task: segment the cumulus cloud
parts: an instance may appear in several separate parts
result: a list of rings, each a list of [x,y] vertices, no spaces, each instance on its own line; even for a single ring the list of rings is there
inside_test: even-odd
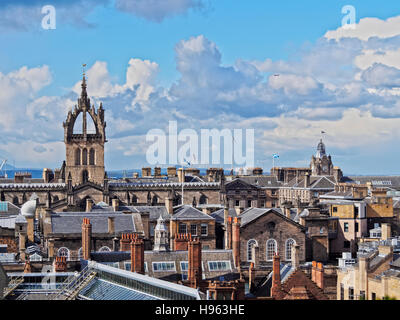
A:
[[[335,30],[328,31],[324,36],[328,39],[333,39],[338,40],[344,38],[357,38],[361,40],[366,41],[373,37],[386,38],[390,38],[396,36],[400,34],[400,17],[399,16],[395,17],[391,17],[386,20],[382,20],[377,18],[370,17],[361,19],[359,23],[355,25],[354,29],[346,27],[341,27]]]
[[[106,61],[96,61],[87,71],[89,96],[97,107],[101,100],[106,110],[107,134],[109,142],[106,147],[106,160],[112,162],[113,167],[141,165],[145,161],[144,154],[146,149],[145,136],[148,131],[157,128],[168,132],[168,121],[177,120],[179,129],[193,128],[199,132],[201,128],[255,128],[257,155],[261,159],[272,150],[283,153],[300,151],[307,145],[313,150],[321,130],[329,132],[329,146],[335,150],[345,150],[349,148],[369,148],[400,138],[400,132],[397,125],[400,115],[400,67],[399,62],[400,36],[385,36],[380,37],[323,37],[310,46],[300,48],[294,57],[275,61],[266,57],[261,61],[249,61],[241,58],[231,65],[223,65],[222,53],[216,43],[202,35],[180,40],[175,47],[175,57],[178,79],[164,88],[158,84],[158,74],[161,67],[154,61],[132,57],[126,67],[126,76],[122,83],[117,83],[116,78],[109,73]],[[6,115],[0,119],[0,129],[13,133],[12,141],[3,146],[3,150],[8,150],[28,134],[31,140],[30,152],[52,160],[51,150],[60,150],[62,131],[61,125],[69,108],[73,107],[80,92],[80,80],[72,85],[71,92],[61,97],[40,96],[40,90],[51,82],[51,72],[47,66],[36,68],[21,68],[8,74],[0,74],[0,85],[5,88],[0,95],[0,109]],[[59,156],[59,161],[63,160],[64,151]],[[17,113],[11,112],[11,106],[16,109]],[[358,25],[364,26],[363,18]]]

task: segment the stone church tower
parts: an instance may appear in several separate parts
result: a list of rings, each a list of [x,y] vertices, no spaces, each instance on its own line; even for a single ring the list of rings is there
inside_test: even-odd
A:
[[[81,87],[82,87],[81,95],[78,101],[78,106],[68,112],[67,119],[63,124],[64,128],[64,140],[66,148],[66,159],[65,176],[72,180],[72,186],[83,184],[87,182],[92,182],[102,186],[105,177],[104,156],[104,144],[107,142],[105,134],[106,123],[104,120],[104,110],[101,103],[96,113],[94,105],[90,106],[90,100],[87,94],[87,88],[85,75],[84,73]],[[82,133],[74,133],[75,122],[80,114],[82,114]],[[87,121],[91,119],[93,121],[95,129],[95,133],[88,133]]]
[[[313,154],[311,161],[310,168],[311,166],[312,175],[333,175],[334,173],[333,166],[331,158],[331,156],[326,154],[325,145],[321,139],[317,147],[317,151],[315,157]]]

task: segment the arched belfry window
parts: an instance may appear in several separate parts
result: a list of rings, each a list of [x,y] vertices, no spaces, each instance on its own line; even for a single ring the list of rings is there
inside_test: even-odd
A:
[[[89,178],[88,171],[86,170],[85,169],[82,173],[82,183],[84,183],[88,182]]]
[[[75,150],[75,165],[80,165],[81,163],[81,151],[79,148]]]
[[[95,150],[92,148],[91,147],[89,154],[89,165],[95,165]]]
[[[83,165],[87,165],[87,162],[88,152],[86,148],[84,150],[83,148],[82,157],[82,163]]]

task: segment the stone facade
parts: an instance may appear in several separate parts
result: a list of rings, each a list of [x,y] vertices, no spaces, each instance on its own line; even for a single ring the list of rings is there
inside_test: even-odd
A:
[[[246,225],[241,227],[240,232],[240,259],[242,263],[248,262],[248,246],[250,240],[254,240],[257,242],[259,249],[259,257],[254,257],[262,263],[268,263],[272,265],[272,258],[267,260],[267,241],[271,240],[276,242],[276,249],[282,257],[282,260],[290,262],[292,260],[286,259],[286,249],[288,240],[293,239],[296,244],[300,246],[299,257],[300,261],[305,261],[305,253],[306,243],[305,228],[292,220],[272,210],[271,210],[264,215]]]

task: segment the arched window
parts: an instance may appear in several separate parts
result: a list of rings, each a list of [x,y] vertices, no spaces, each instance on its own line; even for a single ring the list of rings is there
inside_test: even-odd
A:
[[[81,165],[81,151],[79,148],[75,150],[75,165]]]
[[[276,240],[272,239],[269,239],[266,243],[266,260],[269,261],[273,260],[275,253],[277,253],[277,244]]]
[[[88,182],[89,179],[88,172],[87,170],[83,170],[82,175],[82,183],[84,183]]]
[[[62,247],[58,250],[57,255],[59,257],[66,257],[67,260],[71,259],[70,258],[70,253],[69,249],[65,247]]]
[[[132,204],[137,204],[138,200],[137,196],[133,194],[132,197]]]
[[[95,150],[92,148],[91,147],[89,154],[89,165],[95,165]]]
[[[111,252],[111,249],[109,247],[105,246],[104,246],[100,248],[99,251],[100,252]]]
[[[252,239],[248,241],[247,246],[247,261],[253,261],[252,253],[252,249],[253,245],[258,245],[257,241],[253,239]]]
[[[206,196],[205,195],[201,195],[199,200],[199,204],[207,204],[208,200]]]
[[[19,203],[18,197],[16,196],[14,197],[13,198],[13,203],[14,205],[18,205]]]
[[[87,162],[88,152],[86,148],[84,150],[83,148],[82,157],[82,163],[83,165],[87,165]]]
[[[286,256],[285,257],[287,261],[291,261],[292,259],[292,246],[296,244],[295,240],[290,238],[291,239],[287,239],[285,247],[286,252]]]
[[[155,194],[152,199],[152,205],[156,205],[158,202],[158,198]]]
[[[83,259],[82,248],[82,246],[78,251],[78,260]]]
[[[55,202],[59,201],[59,197],[57,195],[53,197],[53,202]]]

